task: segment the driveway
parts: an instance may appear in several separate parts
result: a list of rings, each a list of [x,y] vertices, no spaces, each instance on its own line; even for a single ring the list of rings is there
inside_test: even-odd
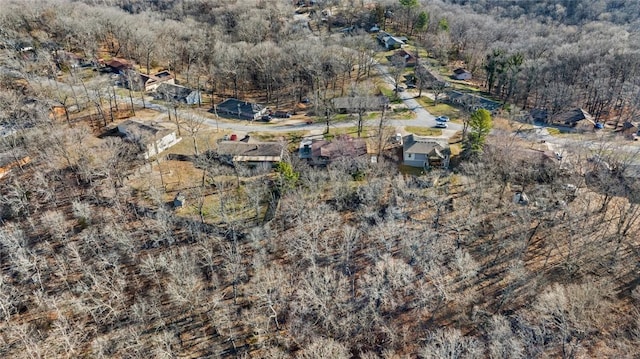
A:
[[[434,127],[438,122],[434,121],[436,117],[421,106],[415,98],[414,91],[404,91],[402,92],[398,92],[398,96],[403,102],[406,107],[415,113],[416,118],[411,120],[395,120],[391,122],[396,126],[407,126]],[[390,75],[386,66],[376,63],[374,66],[380,75],[381,79],[392,89],[394,89],[396,85],[392,76]],[[451,131],[452,134],[463,129],[463,125],[450,122],[448,124],[448,130],[442,132],[447,132]]]

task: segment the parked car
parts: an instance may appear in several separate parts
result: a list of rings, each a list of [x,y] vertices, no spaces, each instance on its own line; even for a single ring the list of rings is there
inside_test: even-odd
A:
[[[405,88],[401,86],[397,86],[396,89],[397,92],[404,92],[405,90]]]
[[[406,85],[408,89],[414,89],[416,88],[416,84],[412,83],[407,83]]]
[[[273,115],[274,117],[279,118],[290,118],[292,117],[291,113],[284,111],[275,111]]]
[[[266,115],[262,116],[261,120],[265,122],[270,122],[272,118],[272,116],[270,115]]]
[[[440,122],[435,125],[435,128],[448,128],[448,124],[443,122]]]
[[[594,128],[597,129],[602,129],[604,128],[604,124],[600,122],[596,122],[598,123],[595,123]]]
[[[446,116],[439,116],[435,118],[435,121],[440,122],[449,122],[450,119]]]

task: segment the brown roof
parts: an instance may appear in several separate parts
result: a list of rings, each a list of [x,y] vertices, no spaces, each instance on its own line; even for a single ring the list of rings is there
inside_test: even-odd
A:
[[[356,138],[346,135],[340,135],[330,142],[323,140],[314,141],[312,144],[312,157],[323,157],[332,160],[342,157],[356,157],[367,154],[367,148],[366,141],[360,138]]]
[[[118,58],[112,58],[112,59],[105,63],[105,65],[112,68],[120,71],[121,70],[133,68],[133,65],[128,61],[124,59]]]

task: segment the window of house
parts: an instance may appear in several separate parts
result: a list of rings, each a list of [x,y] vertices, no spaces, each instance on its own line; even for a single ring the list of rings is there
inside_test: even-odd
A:
[[[408,153],[407,156],[408,159],[412,159],[413,157],[413,153]]]

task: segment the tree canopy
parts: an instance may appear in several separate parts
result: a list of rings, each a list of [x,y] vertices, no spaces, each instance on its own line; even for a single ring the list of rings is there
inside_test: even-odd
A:
[[[471,156],[481,154],[487,137],[492,127],[492,122],[491,113],[487,110],[483,109],[479,109],[472,113],[469,120],[469,130],[465,144],[465,149]]]

